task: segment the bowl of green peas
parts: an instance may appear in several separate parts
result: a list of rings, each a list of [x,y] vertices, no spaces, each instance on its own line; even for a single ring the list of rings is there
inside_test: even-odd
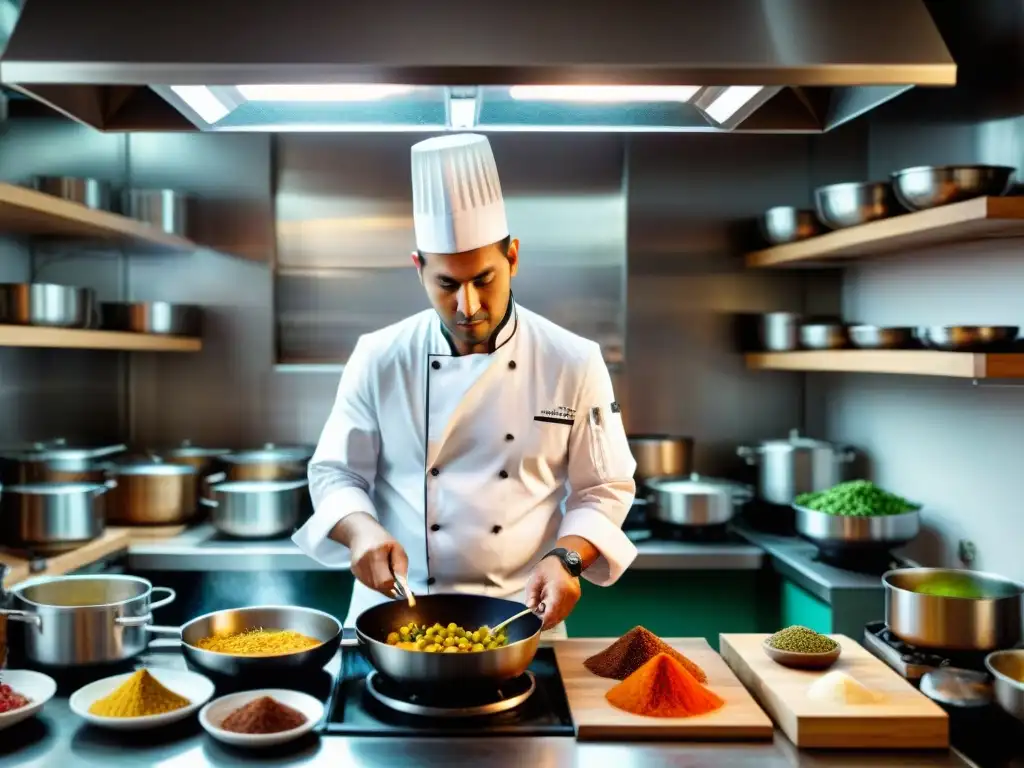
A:
[[[903,545],[915,538],[920,530],[920,505],[884,490],[868,480],[856,480],[838,484],[828,490],[798,495],[792,506],[795,512],[795,527],[798,534],[823,548],[834,549],[884,549]]]

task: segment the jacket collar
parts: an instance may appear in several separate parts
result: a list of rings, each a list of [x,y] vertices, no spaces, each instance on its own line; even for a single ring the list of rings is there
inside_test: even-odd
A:
[[[502,347],[512,339],[518,329],[518,315],[514,298],[510,293],[509,303],[505,314],[489,341],[487,351],[489,355]],[[461,356],[448,330],[435,313],[437,326],[444,341],[442,348],[446,351],[442,353],[454,356]]]

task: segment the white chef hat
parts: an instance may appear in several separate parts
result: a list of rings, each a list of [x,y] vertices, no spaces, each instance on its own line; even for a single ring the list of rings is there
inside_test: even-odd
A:
[[[460,133],[432,138],[415,144],[411,151],[414,223],[416,246],[420,251],[432,253],[459,253],[501,241],[509,234],[504,204],[496,164],[488,139],[480,134]]]

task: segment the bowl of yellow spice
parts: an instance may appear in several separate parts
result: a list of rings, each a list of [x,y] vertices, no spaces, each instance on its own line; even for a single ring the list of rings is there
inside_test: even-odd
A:
[[[209,701],[214,692],[214,685],[207,677],[191,671],[166,669],[143,669],[131,673],[105,678],[89,684],[76,691],[69,700],[71,710],[91,724],[101,727],[122,730],[141,730],[165,725],[184,719],[197,711]]]

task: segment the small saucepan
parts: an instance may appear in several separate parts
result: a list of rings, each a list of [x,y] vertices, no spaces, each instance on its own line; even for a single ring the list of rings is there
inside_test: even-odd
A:
[[[342,625],[334,616],[314,609],[292,606],[257,606],[217,611],[202,615],[179,627],[148,625],[145,631],[159,635],[170,635],[181,640],[183,654],[188,661],[197,667],[219,674],[234,676],[253,673],[310,670],[321,669],[337,652],[342,636]],[[304,651],[272,656],[245,656],[209,651],[198,647],[199,642],[216,634],[232,634],[260,629],[291,630],[320,641],[320,645]]]
[[[491,687],[523,674],[534,658],[539,644],[542,619],[534,614],[527,614],[509,624],[504,630],[509,644],[495,649],[469,653],[431,653],[407,650],[386,644],[388,634],[411,622],[420,624],[455,623],[466,629],[476,629],[484,625],[494,627],[527,607],[516,601],[480,595],[451,593],[417,596],[414,608],[400,600],[379,604],[363,611],[356,620],[356,635],[368,658],[375,668],[386,677],[406,686],[416,688],[451,689],[456,697],[458,687]]]

